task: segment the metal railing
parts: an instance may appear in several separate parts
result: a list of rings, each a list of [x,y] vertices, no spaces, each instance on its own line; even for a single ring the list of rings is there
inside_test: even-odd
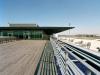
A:
[[[57,60],[57,64],[61,67],[60,68],[62,75],[100,75],[100,56],[98,55],[96,55],[87,51],[86,51],[83,49],[82,49],[70,44],[62,42],[62,41],[52,38],[50,38],[50,40],[52,44],[54,51],[55,56]]]
[[[0,37],[0,44],[11,42],[16,40],[20,40],[14,37]]]

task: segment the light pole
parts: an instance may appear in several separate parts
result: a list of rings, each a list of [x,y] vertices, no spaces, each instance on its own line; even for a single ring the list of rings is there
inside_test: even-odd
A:
[[[70,26],[71,24],[69,22],[69,43],[70,41]]]

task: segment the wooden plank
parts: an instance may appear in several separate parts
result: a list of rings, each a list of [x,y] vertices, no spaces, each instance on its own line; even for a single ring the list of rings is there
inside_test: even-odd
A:
[[[20,40],[22,41],[17,41],[1,44],[0,45],[0,75],[34,75],[35,70],[37,65],[39,61],[39,59],[41,55],[46,42],[45,40]]]

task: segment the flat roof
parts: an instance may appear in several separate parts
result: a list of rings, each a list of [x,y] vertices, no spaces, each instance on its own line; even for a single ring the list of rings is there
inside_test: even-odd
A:
[[[67,30],[75,28],[73,27],[0,27],[0,31],[5,30],[41,30],[45,32],[46,34],[50,35],[54,33],[56,33]]]

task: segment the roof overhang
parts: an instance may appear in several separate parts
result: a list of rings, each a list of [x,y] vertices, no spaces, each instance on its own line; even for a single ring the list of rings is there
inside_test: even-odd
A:
[[[5,30],[41,30],[45,32],[46,34],[51,35],[51,34],[61,32],[67,30],[75,28],[73,27],[0,27],[0,31]]]

